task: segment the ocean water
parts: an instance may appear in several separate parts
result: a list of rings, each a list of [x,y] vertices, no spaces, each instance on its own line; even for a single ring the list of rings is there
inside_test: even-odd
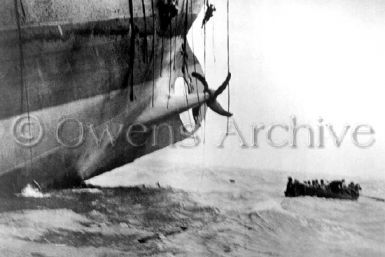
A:
[[[307,197],[295,198],[287,198],[283,196],[288,172],[266,171],[247,169],[225,168],[189,167],[158,162],[154,165],[137,167],[133,170],[123,168],[93,179],[89,183],[104,187],[83,189],[55,191],[33,197],[17,197],[0,200],[0,256],[31,256],[35,257],[68,256],[240,256],[385,256],[385,202],[381,201],[385,196],[385,182],[360,180],[364,195],[377,197],[378,199],[362,197],[357,201],[336,200]],[[302,174],[293,174],[300,178]]]

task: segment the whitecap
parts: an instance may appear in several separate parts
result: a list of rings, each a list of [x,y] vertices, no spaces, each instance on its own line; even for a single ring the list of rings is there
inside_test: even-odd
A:
[[[23,197],[34,198],[40,198],[49,197],[49,194],[44,194],[38,189],[29,184],[22,190],[20,195]]]

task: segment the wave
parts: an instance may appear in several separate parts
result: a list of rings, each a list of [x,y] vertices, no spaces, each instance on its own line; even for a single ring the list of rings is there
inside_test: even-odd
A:
[[[7,231],[13,231],[11,226],[18,226],[17,244],[23,243],[27,248],[39,244],[44,250],[58,244],[67,250],[76,247],[80,251],[93,246],[95,251],[87,255],[75,254],[79,256],[98,256],[98,245],[107,253],[123,251],[136,255],[160,255],[164,253],[177,254],[185,256],[225,256],[334,256],[339,257],[384,256],[385,215],[385,203],[362,197],[357,201],[346,201],[308,197],[298,198],[285,198],[282,193],[285,186],[286,174],[249,170],[244,169],[236,176],[234,169],[212,169],[202,170],[196,167],[158,167],[154,169],[140,169],[135,173],[124,171],[98,178],[106,187],[65,190],[43,194],[30,184],[24,191],[23,196],[15,199],[4,199],[8,204],[1,208],[4,212],[0,212],[0,243],[10,236]],[[39,227],[39,234],[30,239],[23,237],[24,231],[32,227]],[[62,213],[65,223],[59,218],[56,223],[46,217],[60,217]],[[377,187],[374,182],[369,188],[374,193]],[[128,182],[137,187],[120,187]],[[18,222],[8,222],[18,214]],[[77,219],[64,219],[68,215]],[[367,188],[365,183],[361,183],[363,188]],[[10,242],[8,248],[13,249]]]

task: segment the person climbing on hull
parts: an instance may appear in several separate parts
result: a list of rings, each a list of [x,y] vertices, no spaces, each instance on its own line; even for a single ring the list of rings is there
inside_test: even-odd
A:
[[[213,16],[213,15],[216,10],[215,6],[213,4],[209,4],[207,0],[206,7],[207,7],[204,18],[202,22],[202,24],[201,28],[203,28],[206,24]]]

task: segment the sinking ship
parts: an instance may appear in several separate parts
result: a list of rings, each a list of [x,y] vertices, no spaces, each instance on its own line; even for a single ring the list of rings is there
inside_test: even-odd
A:
[[[85,180],[122,165],[132,162],[137,158],[189,137],[199,127],[208,106],[221,115],[230,116],[216,101],[216,97],[224,90],[226,82],[218,91],[210,90],[202,74],[202,68],[187,41],[187,33],[205,4],[199,0],[126,0],[90,1],[76,0],[71,1],[53,0],[2,0],[0,24],[0,192],[20,192],[27,184],[35,184],[43,190],[81,186]],[[183,94],[176,94],[176,79],[183,79]],[[182,122],[180,113],[190,112],[191,124]]]

